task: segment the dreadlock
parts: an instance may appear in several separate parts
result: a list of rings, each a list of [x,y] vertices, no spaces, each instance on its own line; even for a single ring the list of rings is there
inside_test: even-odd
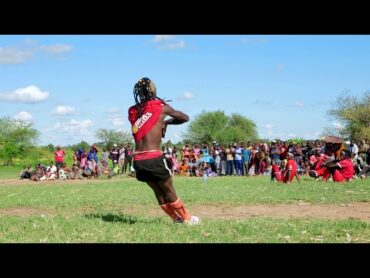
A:
[[[141,79],[135,84],[133,92],[136,104],[135,106],[137,109],[139,118],[142,114],[142,108],[147,101],[154,99],[158,99],[164,101],[164,100],[156,96],[156,87],[152,81],[149,78],[145,77]]]

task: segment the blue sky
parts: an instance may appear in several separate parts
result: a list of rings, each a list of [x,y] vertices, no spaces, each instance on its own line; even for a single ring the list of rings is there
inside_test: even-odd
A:
[[[172,100],[171,106],[188,114],[191,119],[205,111],[223,110],[226,114],[237,113],[253,120],[257,125],[259,136],[268,139],[300,137],[311,139],[318,138],[324,127],[340,127],[340,123],[328,118],[327,113],[337,96],[345,92],[358,97],[370,89],[370,36],[338,35],[127,35],[21,35],[0,35],[0,117],[6,116],[31,122],[41,134],[39,144],[44,145],[51,143],[65,145],[77,143],[84,140],[91,144],[97,141],[94,134],[98,128],[111,128],[130,132],[130,127],[127,117],[127,111],[134,101],[132,92],[135,81],[147,75],[157,86],[158,96]],[[181,134],[186,131],[188,124],[169,127],[165,141],[181,142]]]

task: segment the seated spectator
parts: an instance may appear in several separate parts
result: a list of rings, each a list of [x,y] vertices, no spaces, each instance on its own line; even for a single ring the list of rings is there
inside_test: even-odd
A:
[[[57,178],[57,172],[58,172],[57,168],[54,164],[54,162],[52,162],[51,161],[50,166],[47,167],[45,179],[54,180]]]
[[[355,173],[354,166],[352,161],[350,152],[346,151],[342,151],[341,154],[341,160],[337,164],[339,168],[340,169],[338,169],[334,167],[332,173],[334,183],[335,182],[351,181]]]
[[[64,180],[68,178],[71,171],[66,165],[66,163],[64,163],[63,162],[62,167],[58,172],[58,175],[60,180]]]
[[[286,164],[285,169],[282,173],[283,182],[286,183],[290,183],[293,181],[294,177],[296,177],[298,182],[300,182],[300,180],[299,176],[297,172],[297,165],[295,161],[294,156],[292,153],[288,152],[288,160]]]
[[[34,171],[31,165],[29,165],[23,169],[20,175],[20,179],[31,179],[31,178],[34,173]]]
[[[187,174],[189,170],[189,165],[185,162],[188,160],[184,159],[182,160],[182,164],[179,165],[179,171],[181,176],[187,176]]]
[[[359,174],[359,175],[361,178],[362,179],[368,177],[370,177],[370,166],[366,165],[367,166],[364,166],[362,170]]]
[[[281,171],[277,161],[279,160],[274,160],[272,161],[271,172],[271,181],[280,182],[282,181]]]
[[[342,151],[341,154],[340,161],[335,160],[326,162],[324,165],[325,167],[321,168],[320,171],[310,171],[310,176],[317,178],[320,173],[325,181],[326,181],[332,176],[334,182],[336,182],[351,181],[355,173],[355,171],[353,163],[350,157],[351,153],[348,151]]]
[[[81,170],[78,164],[80,163],[77,161],[76,160],[73,164],[72,170],[69,172],[68,177],[71,179],[83,179],[82,172],[82,168]]]
[[[45,168],[42,164],[38,163],[36,166],[36,168],[35,173],[31,176],[31,180],[38,181],[45,180],[46,178],[45,171],[46,173]]]

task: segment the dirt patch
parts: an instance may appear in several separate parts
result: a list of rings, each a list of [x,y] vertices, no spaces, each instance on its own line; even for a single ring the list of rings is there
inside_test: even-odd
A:
[[[354,218],[366,221],[370,221],[370,203],[333,204],[331,205],[322,205],[303,203],[296,204],[288,204],[266,205],[250,205],[234,206],[212,205],[207,205],[197,206],[192,208],[193,213],[205,218],[232,219],[242,219],[254,217],[266,217],[289,218],[319,218],[336,220],[334,219],[345,219]]]
[[[44,209],[32,208],[2,208],[4,209],[0,209],[0,216],[22,216],[22,217],[38,215],[43,216],[47,216],[51,214],[53,212],[52,211]]]
[[[282,218],[286,219],[293,218],[326,219],[334,220],[343,219],[358,219],[364,221],[370,222],[370,203],[360,203],[342,204],[322,205],[302,203],[296,204],[259,205],[243,205],[233,206],[220,204],[216,205],[199,205],[189,207],[189,211],[199,216],[204,219],[246,219],[254,217],[267,217]],[[77,214],[95,213],[95,208],[87,207],[58,212],[54,210],[42,208],[8,208],[0,209],[0,216],[4,215],[11,216],[30,216],[34,215],[49,216],[61,215],[70,217]],[[135,216],[143,215],[143,211],[144,205],[133,205],[121,209],[120,213]],[[157,217],[164,216],[163,211],[157,206],[146,207],[144,215]],[[110,209],[104,209],[103,212],[108,212]],[[117,213],[116,209],[112,210]]]
[[[108,182],[116,182],[122,180],[130,179],[131,178],[127,176],[120,178],[121,177],[109,179],[79,179],[73,180],[75,179],[59,180],[60,179],[55,180],[35,181],[34,181],[27,179],[21,179],[23,180],[15,179],[0,179],[0,186],[14,186],[41,185],[53,185],[74,184],[80,184]]]

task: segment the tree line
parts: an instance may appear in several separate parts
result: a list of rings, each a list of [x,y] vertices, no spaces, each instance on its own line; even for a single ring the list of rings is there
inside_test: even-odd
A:
[[[233,142],[248,141],[253,141],[259,139],[255,122],[235,112],[229,116],[219,110],[214,112],[208,112],[204,111],[190,122],[186,131],[182,136],[182,143],[189,144],[205,143],[209,144],[215,141],[222,145],[226,145]],[[339,96],[333,104],[333,108],[328,111],[328,115],[343,124],[343,129],[325,128],[322,135],[337,135],[354,140],[370,140],[370,92],[366,92],[360,97],[356,97],[345,94]],[[0,119],[0,161],[4,165],[9,166],[14,164],[14,159],[30,158],[36,160],[40,153],[40,147],[35,147],[41,133],[32,127],[32,123],[28,123],[13,119],[9,117],[4,117]],[[132,141],[132,135],[128,132],[120,131],[105,128],[97,130],[95,134],[97,139],[99,140],[96,144],[102,149],[111,149],[113,144],[124,145]],[[81,147],[87,150],[90,146],[87,142],[83,141],[67,148],[76,149]],[[51,152],[55,149],[54,144],[50,144],[41,148],[47,149]]]

